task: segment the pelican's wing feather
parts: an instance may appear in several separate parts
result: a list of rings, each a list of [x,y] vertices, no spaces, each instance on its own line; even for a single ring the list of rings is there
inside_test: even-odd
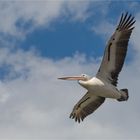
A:
[[[82,98],[74,107],[72,113],[70,114],[70,118],[75,119],[76,122],[77,120],[80,124],[81,119],[83,121],[84,118],[95,111],[105,100],[105,98],[103,97],[96,96],[91,93],[87,92]]]
[[[128,43],[130,36],[134,28],[133,26],[135,22],[134,17],[131,16],[131,13],[129,16],[127,12],[125,15],[122,14],[120,21],[114,33],[110,39],[106,47],[103,58],[101,64],[101,65],[96,76],[97,77],[100,79],[102,79],[116,86],[117,86],[117,84],[118,76],[121,70],[124,63],[124,62],[126,55]]]

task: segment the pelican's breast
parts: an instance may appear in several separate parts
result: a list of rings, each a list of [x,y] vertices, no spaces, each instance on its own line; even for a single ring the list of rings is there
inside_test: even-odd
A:
[[[104,82],[99,79],[95,77],[93,77],[93,78],[87,81],[86,82],[86,86],[88,90],[97,91],[98,90],[105,85]]]

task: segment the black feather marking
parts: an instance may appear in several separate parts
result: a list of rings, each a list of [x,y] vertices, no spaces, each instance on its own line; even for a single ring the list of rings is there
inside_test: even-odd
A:
[[[126,25],[125,28],[126,28],[130,25],[128,24],[132,24],[131,23],[134,19],[134,17],[132,17]]]
[[[127,12],[123,19],[121,24],[120,24],[119,28],[121,28],[125,22],[128,14],[128,12]]]
[[[126,27],[129,29],[132,25],[133,27],[133,25],[136,21],[137,20],[134,21]]]
[[[128,23],[131,17],[131,13],[128,18],[126,20],[123,26],[125,29],[126,24]]]
[[[110,48],[112,44],[111,42],[108,47],[108,61],[110,61]]]
[[[133,27],[129,29],[132,31],[135,27]]]
[[[131,28],[135,22],[134,20],[134,16],[133,18],[131,14],[129,15],[128,16],[128,11],[122,18],[121,16],[120,22],[116,30],[121,30],[119,31],[124,30],[129,30],[130,26]],[[123,15],[123,14],[122,13],[122,15]]]
[[[82,103],[91,98],[89,97],[88,96],[85,100],[80,103],[77,107],[78,109],[80,107]]]
[[[121,16],[121,18],[117,29],[118,31],[118,29],[122,23],[123,16],[123,12]]]

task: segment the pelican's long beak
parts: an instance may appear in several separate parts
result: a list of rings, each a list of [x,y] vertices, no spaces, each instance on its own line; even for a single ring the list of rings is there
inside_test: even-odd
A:
[[[69,76],[67,77],[63,77],[57,79],[64,80],[84,80],[84,77],[80,76]]]

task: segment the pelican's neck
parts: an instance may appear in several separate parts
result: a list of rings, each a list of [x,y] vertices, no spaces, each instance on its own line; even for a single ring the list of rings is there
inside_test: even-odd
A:
[[[87,89],[88,89],[88,84],[87,83],[88,81],[79,80],[78,83],[83,87]]]

